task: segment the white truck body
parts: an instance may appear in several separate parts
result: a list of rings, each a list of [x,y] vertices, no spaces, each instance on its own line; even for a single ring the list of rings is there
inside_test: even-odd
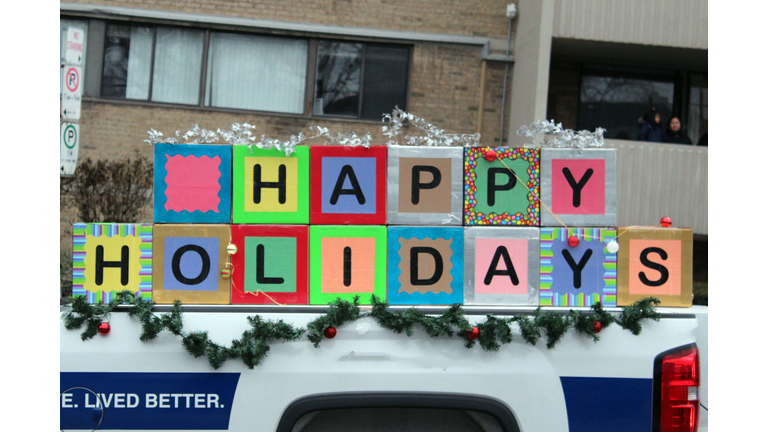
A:
[[[459,338],[431,338],[417,326],[412,337],[382,328],[369,316],[339,327],[335,339],[324,339],[316,349],[306,337],[294,342],[274,342],[265,361],[251,370],[239,359],[231,359],[215,371],[204,357],[194,358],[182,347],[181,338],[165,331],[152,341],[140,342],[141,324],[122,310],[110,313],[111,333],[82,342],[79,330],[67,330],[61,323],[61,430],[190,430],[270,431],[377,430],[376,409],[412,407],[422,409],[418,416],[407,421],[413,428],[402,426],[397,430],[464,430],[456,421],[429,417],[428,408],[465,409],[479,431],[516,430],[527,432],[580,431],[653,431],[654,361],[660,353],[697,342],[701,353],[702,379],[698,397],[706,407],[706,306],[688,309],[659,307],[660,321],[643,320],[641,334],[636,336],[614,323],[600,332],[598,343],[570,329],[553,349],[547,349],[545,336],[535,346],[525,343],[515,326],[513,343],[502,345],[498,352],[485,352],[477,345],[467,350]],[[285,321],[302,327],[325,312],[323,307],[308,306],[191,306],[184,306],[184,331],[207,330],[210,340],[226,346],[249,328],[246,317],[258,314],[264,319]],[[464,308],[469,322],[482,321],[488,312],[500,316],[533,312],[533,307]],[[488,422],[487,417],[501,410],[512,417]],[[319,415],[309,413],[331,408],[368,409],[364,411],[325,411]],[[104,398],[104,409],[97,405],[95,393]],[[700,430],[706,431],[706,410],[703,414]],[[438,308],[421,308],[428,313],[439,313]],[[329,418],[340,421],[323,429]],[[357,426],[346,430],[343,419]],[[696,316],[703,317],[703,335]],[[541,308],[566,312],[565,308]],[[169,310],[157,305],[158,312]]]

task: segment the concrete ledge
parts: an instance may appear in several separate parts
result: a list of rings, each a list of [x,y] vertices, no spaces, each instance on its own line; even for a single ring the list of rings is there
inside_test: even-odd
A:
[[[123,19],[138,18],[231,26],[252,29],[259,29],[353,37],[360,37],[398,41],[442,43],[483,46],[490,42],[488,37],[467,36],[437,33],[412,32],[370,28],[340,26],[272,20],[245,18],[221,15],[189,13],[88,4],[72,3],[60,3],[60,10],[61,14],[72,13],[81,14],[95,18],[108,19]]]

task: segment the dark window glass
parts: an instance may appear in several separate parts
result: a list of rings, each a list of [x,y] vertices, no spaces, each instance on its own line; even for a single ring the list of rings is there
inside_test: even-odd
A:
[[[141,27],[110,24],[106,27],[101,95],[107,97],[146,100],[193,105],[198,103],[201,74],[204,31],[180,29],[168,27]]]
[[[406,109],[406,102],[409,48],[328,41],[318,42],[316,78],[316,88],[313,114],[380,120],[383,114],[390,113],[395,106]]]
[[[380,120],[385,113],[391,113],[395,105],[405,110],[407,86],[408,62],[409,53],[407,48],[399,48],[366,46],[364,73],[364,91],[361,118]]]
[[[106,30],[101,95],[111,97],[147,100],[149,93],[149,78],[152,47],[153,29],[146,27],[136,27],[117,25],[107,25]]]
[[[419,408],[407,407],[401,408],[373,407],[371,408],[348,408],[332,409],[310,412],[300,417],[293,427],[291,432],[352,431],[456,431],[471,432],[511,430],[503,428],[501,422],[490,414],[478,411],[440,408]]]
[[[689,136],[696,145],[707,145],[708,119],[708,75],[704,74],[691,74],[690,79],[690,96],[689,105],[688,128]]]
[[[598,126],[606,129],[605,138],[630,139],[637,139],[642,117],[650,108],[656,108],[661,116],[662,127],[672,114],[674,98],[673,73],[651,73],[645,74],[634,71],[625,72],[619,71],[595,71],[585,70],[582,76],[578,120],[578,129],[595,130]]]
[[[316,97],[314,105],[314,113],[318,115],[328,115],[358,117],[359,102],[361,67],[362,63],[363,45],[359,43],[346,43],[321,41],[318,45],[316,84]]]

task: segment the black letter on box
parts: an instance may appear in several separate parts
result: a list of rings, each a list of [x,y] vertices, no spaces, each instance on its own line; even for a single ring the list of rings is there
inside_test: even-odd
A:
[[[343,283],[345,287],[349,287],[351,284],[351,248],[348,246],[343,249],[343,261],[344,259],[343,268]]]
[[[276,277],[264,277],[264,256],[265,250],[264,245],[260,244],[257,247],[257,264],[256,279],[258,284],[284,284],[284,278]]]
[[[333,191],[329,202],[333,205],[336,204],[340,195],[355,195],[360,205],[365,204],[365,198],[357,180],[354,171],[350,165],[344,165],[342,168]],[[349,177],[352,189],[342,189],[346,177]]]
[[[263,182],[261,179],[261,166],[257,163],[253,168],[253,183],[254,187],[253,192],[253,200],[255,204],[259,204],[261,200],[261,188],[278,188],[278,200],[279,204],[285,204],[286,200],[286,166],[283,164],[279,165],[278,170],[278,182]]]
[[[104,261],[104,248],[101,244],[96,247],[96,268],[95,285],[103,285],[103,272],[105,267],[120,268],[121,274],[121,285],[124,286],[128,285],[129,279],[129,247],[124,245],[121,249],[121,261]]]
[[[491,284],[493,277],[497,275],[508,275],[513,285],[516,286],[519,284],[519,280],[510,257],[505,246],[499,246],[496,250],[489,268],[484,279],[484,283],[486,286]],[[504,259],[506,270],[497,270],[498,263],[500,258]]]
[[[410,283],[414,286],[421,286],[432,285],[439,281],[442,276],[443,270],[443,261],[439,252],[435,249],[431,247],[413,247],[410,251]],[[427,279],[418,279],[418,253],[426,253],[431,255],[435,261],[435,270],[433,275]]]
[[[413,205],[419,204],[420,199],[420,189],[434,189],[441,183],[441,173],[437,167],[431,166],[416,165],[412,167],[412,176],[411,201]],[[420,172],[428,172],[432,174],[432,180],[428,183],[420,183]]]
[[[512,172],[506,168],[488,168],[487,197],[488,205],[491,206],[495,205],[495,195],[496,191],[502,191],[511,190],[516,184],[516,179]],[[507,177],[507,182],[502,185],[496,185],[496,174],[505,174]]]
[[[587,249],[578,264],[576,264],[568,250],[562,249],[562,255],[563,255],[574,274],[573,282],[574,288],[578,289],[581,288],[581,273],[593,253],[591,249]]]
[[[573,207],[579,207],[581,202],[581,191],[593,173],[593,169],[589,168],[581,178],[578,183],[576,183],[572,174],[568,168],[564,167],[562,171],[573,191],[573,196],[572,201]]]
[[[172,271],[175,278],[180,282],[186,285],[194,285],[199,284],[205,280],[208,276],[210,271],[210,258],[207,252],[201,247],[197,245],[185,245],[178,249],[174,254],[172,258]],[[180,271],[180,261],[185,252],[195,252],[201,257],[202,263],[202,268],[199,275],[193,279],[186,278]]]
[[[660,256],[662,260],[667,260],[668,256],[666,252],[662,249],[657,247],[650,247],[643,250],[640,255],[640,260],[643,265],[649,268],[659,271],[661,275],[658,281],[650,281],[646,276],[644,272],[639,272],[639,278],[643,284],[653,287],[657,287],[666,283],[669,278],[669,272],[665,266],[653,262],[648,259],[648,255],[651,253],[656,253]]]

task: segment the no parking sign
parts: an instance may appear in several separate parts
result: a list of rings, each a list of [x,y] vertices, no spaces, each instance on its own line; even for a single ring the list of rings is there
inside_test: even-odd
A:
[[[82,67],[64,65],[62,69],[61,117],[66,120],[80,120],[80,112],[82,89]]]
[[[73,175],[77,164],[79,143],[80,129],[79,124],[63,122],[61,123],[60,142],[60,154],[61,158],[60,171],[61,175]]]

